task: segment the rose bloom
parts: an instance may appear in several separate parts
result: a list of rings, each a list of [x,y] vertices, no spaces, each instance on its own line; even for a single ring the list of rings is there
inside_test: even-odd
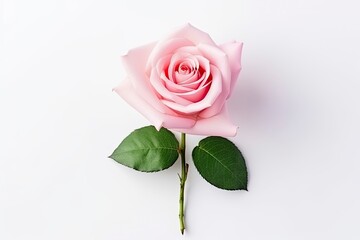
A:
[[[189,134],[202,135],[236,136],[237,127],[230,122],[227,113],[226,103],[237,80],[241,67],[242,42],[234,42],[218,45],[212,40],[208,34],[188,24],[168,36],[163,40],[130,50],[127,55],[122,57],[127,76],[120,86],[114,89],[122,98],[143,115],[158,129],[162,127]]]

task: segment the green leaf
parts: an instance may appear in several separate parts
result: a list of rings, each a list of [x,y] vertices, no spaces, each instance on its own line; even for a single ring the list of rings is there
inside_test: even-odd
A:
[[[241,190],[239,189],[247,190],[247,171],[244,157],[234,143],[225,138],[211,136],[200,141],[198,146],[194,148],[192,154],[195,165],[200,174],[206,181],[219,188],[229,190]]]
[[[174,134],[165,128],[161,128],[158,132],[153,126],[148,126],[136,130],[126,137],[115,150],[110,157],[111,158],[119,163],[139,171],[148,172],[153,172],[163,170],[168,168],[174,164],[178,157],[179,144]]]

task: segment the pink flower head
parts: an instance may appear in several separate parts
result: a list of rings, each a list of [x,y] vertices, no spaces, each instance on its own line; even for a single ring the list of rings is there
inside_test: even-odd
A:
[[[230,96],[241,69],[241,61],[242,43],[234,42],[218,45],[212,40],[208,34],[188,24],[168,36],[163,40],[130,50],[127,55],[123,56],[123,63],[127,73],[127,77],[120,86],[114,89],[121,97],[143,115],[158,129],[162,127],[181,132],[198,135],[236,136],[237,127],[229,121],[226,106],[226,101]]]

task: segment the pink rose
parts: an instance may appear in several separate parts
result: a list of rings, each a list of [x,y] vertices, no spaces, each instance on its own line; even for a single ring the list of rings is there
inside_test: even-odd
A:
[[[130,50],[122,59],[128,75],[126,79],[121,85],[114,89],[122,98],[142,114],[158,129],[162,127],[181,132],[198,135],[236,136],[237,127],[228,120],[225,102],[229,97],[238,77],[241,67],[242,42],[233,42],[221,45],[217,45],[206,33],[188,24],[169,35],[163,40]]]

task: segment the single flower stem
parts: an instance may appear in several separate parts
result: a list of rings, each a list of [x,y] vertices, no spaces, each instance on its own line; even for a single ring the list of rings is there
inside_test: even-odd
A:
[[[184,209],[184,195],[185,183],[187,178],[188,168],[189,165],[186,162],[185,158],[186,140],[186,135],[185,133],[181,133],[181,137],[180,146],[179,150],[181,159],[181,168],[180,187],[179,207],[179,212],[180,230],[183,235],[185,228]]]

